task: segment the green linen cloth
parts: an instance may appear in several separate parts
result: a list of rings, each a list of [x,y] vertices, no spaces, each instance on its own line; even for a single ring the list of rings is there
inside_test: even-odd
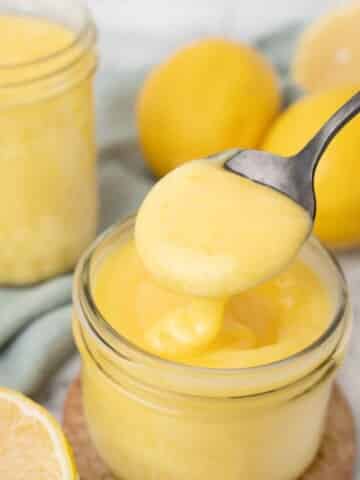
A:
[[[71,299],[72,275],[64,275],[35,286],[27,288],[0,288],[0,385],[13,388],[28,394],[34,394],[57,367],[70,355],[74,348],[71,329]],[[99,172],[101,206],[100,219],[100,230],[134,212],[153,182],[143,163],[134,140],[117,147],[100,147]],[[294,25],[258,39],[257,45],[272,61],[280,73],[284,82],[284,96],[287,102],[297,94],[287,80],[287,71],[289,59],[300,27]]]

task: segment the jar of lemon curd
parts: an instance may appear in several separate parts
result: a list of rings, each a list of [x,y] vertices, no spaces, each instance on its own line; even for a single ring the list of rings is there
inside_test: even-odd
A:
[[[84,407],[90,434],[100,454],[117,478],[125,480],[220,480],[293,480],[299,477],[313,461],[321,442],[328,403],[336,371],[343,359],[349,335],[351,321],[344,279],[338,265],[314,237],[309,240],[300,253],[301,259],[319,276],[334,300],[328,327],[319,339],[302,351],[281,361],[255,367],[235,369],[223,369],[195,367],[161,359],[142,350],[130,342],[110,325],[97,308],[93,293],[98,271],[104,259],[133,235],[134,220],[130,220],[106,232],[83,257],[77,269],[74,288],[74,332],[82,359],[82,382]],[[126,293],[119,290],[118,296]]]
[[[0,284],[25,284],[39,281],[72,268],[82,251],[92,240],[96,231],[97,202],[93,100],[92,83],[96,66],[95,41],[96,37],[94,25],[88,11],[76,0],[26,0],[0,0],[0,229]]]

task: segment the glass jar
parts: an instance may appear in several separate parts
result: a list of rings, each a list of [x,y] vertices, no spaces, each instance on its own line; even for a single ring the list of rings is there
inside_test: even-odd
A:
[[[258,367],[237,369],[209,369],[182,365],[158,358],[136,347],[114,330],[97,309],[92,296],[92,287],[96,281],[97,269],[106,255],[133,235],[134,220],[131,219],[102,235],[83,257],[77,268],[74,287],[74,332],[82,360],[82,382],[84,407],[90,434],[101,456],[117,477],[126,480],[217,480],[221,479],[232,480],[246,479],[257,480],[293,480],[303,473],[315,457],[321,441],[328,403],[336,371],[343,359],[350,331],[351,318],[343,276],[337,264],[314,237],[309,240],[300,253],[303,260],[317,272],[334,299],[334,310],[328,328],[318,340],[303,351],[284,360]]]
[[[0,98],[0,190],[1,194],[0,215],[0,284],[23,284],[36,282],[71,269],[82,252],[95,236],[97,219],[97,198],[93,98],[93,78],[96,67],[96,55],[95,50],[96,34],[94,25],[88,10],[75,0],[64,0],[57,2],[50,0],[0,0],[0,53]],[[23,36],[14,37],[14,28],[19,28]],[[64,37],[58,45],[56,40],[62,33]]]

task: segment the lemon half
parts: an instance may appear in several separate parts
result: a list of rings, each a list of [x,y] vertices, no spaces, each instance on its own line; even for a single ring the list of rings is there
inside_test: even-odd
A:
[[[312,92],[352,83],[360,82],[360,44],[359,39],[360,27],[360,3],[355,2],[336,9],[318,19],[304,32],[299,41],[294,57],[292,68],[292,76],[295,82],[307,90]]]
[[[8,389],[0,388],[0,480],[75,480],[79,479],[71,449],[57,421],[42,407],[21,394]]]

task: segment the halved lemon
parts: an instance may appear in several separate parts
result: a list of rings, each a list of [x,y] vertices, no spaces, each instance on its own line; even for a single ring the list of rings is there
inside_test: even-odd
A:
[[[42,407],[21,394],[11,390],[0,388],[0,480],[79,480],[71,449],[57,421]]]
[[[330,88],[341,85],[352,84],[360,82],[360,44],[359,39],[360,27],[360,2],[355,2],[334,10],[316,20],[302,35],[296,49],[292,66],[292,77],[295,82],[306,90],[312,92]]]

